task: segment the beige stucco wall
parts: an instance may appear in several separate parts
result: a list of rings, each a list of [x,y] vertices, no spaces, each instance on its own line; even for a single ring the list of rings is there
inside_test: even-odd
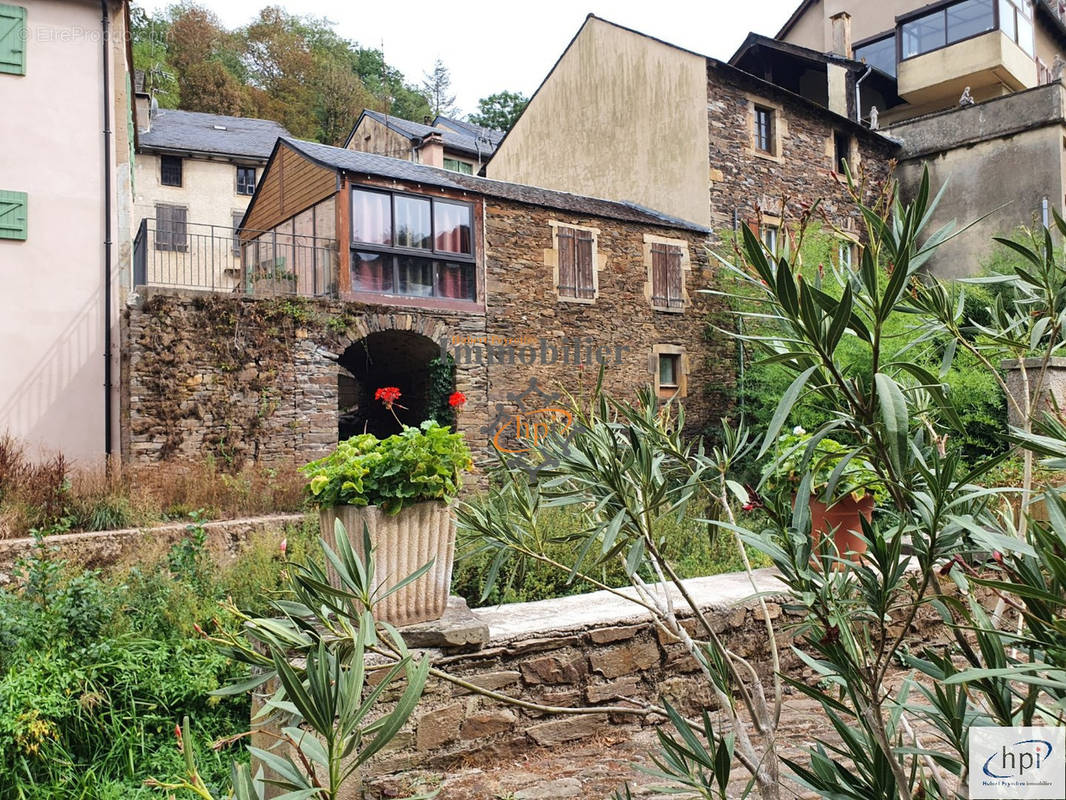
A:
[[[99,459],[104,454],[104,316],[103,87],[99,3],[28,0],[25,76],[0,74],[0,188],[28,193],[28,233],[26,241],[0,240],[0,263],[5,277],[0,297],[0,429],[24,440],[33,454],[61,451],[75,460]],[[116,332],[122,230],[128,230],[128,220],[119,225],[120,209],[130,210],[128,200],[116,199],[110,227],[114,245],[110,269],[116,288],[112,295],[111,331]],[[128,186],[128,156],[112,151],[116,195]],[[124,45],[111,47],[112,75],[118,85],[125,85]],[[123,18],[116,3],[111,21],[116,43],[124,36]],[[113,385],[119,384],[117,335],[113,335]],[[113,129],[128,126],[125,114],[112,120]],[[118,391],[112,390],[114,420],[118,418]],[[118,432],[115,425],[112,438],[117,450]],[[122,92],[113,94],[117,106]]]
[[[619,28],[590,17],[486,167],[488,177],[612,199],[627,200],[698,223],[709,223],[708,185],[707,77],[705,59]]]
[[[155,219],[157,203],[184,206],[187,210],[189,249],[187,253],[157,251],[148,253],[149,281],[156,283],[195,285],[204,288],[232,288],[238,280],[240,259],[232,253],[228,242],[231,232],[234,213],[244,213],[252,196],[236,193],[236,162],[188,158],[182,160],[182,186],[164,186],[160,178],[160,156],[139,152],[136,157],[135,194],[135,218]],[[248,161],[241,165],[257,167],[257,181],[263,176],[263,166]],[[155,247],[151,237],[147,245],[150,251]]]
[[[347,147],[347,149],[408,160],[415,160],[412,154],[413,149],[410,140],[390,129],[376,120],[368,116],[363,116]]]
[[[999,245],[992,242],[993,235],[1008,235],[1019,225],[1040,225],[1042,201],[1046,196],[1050,208],[1063,214],[1063,144],[1066,127],[1060,124],[1021,132],[1005,138],[997,138],[902,162],[896,172],[905,198],[913,195],[920,181],[923,167],[929,168],[932,193],[936,192],[947,182],[948,188],[928,227],[928,234],[953,220],[959,228],[972,224],[963,234],[939,248],[930,264],[937,274],[947,277],[967,276],[979,272]]]
[[[928,104],[943,100],[944,107],[957,104],[963,90],[970,85],[972,97],[979,100],[1034,86],[1037,78],[1035,62],[1019,46],[997,30],[900,62],[898,72],[898,89],[900,96],[913,105]]]
[[[851,15],[852,42],[857,42],[894,29],[896,16],[928,4],[928,0],[883,0],[875,3],[870,0],[820,0],[809,9],[783,39],[788,42],[824,52],[832,49],[832,30],[831,17],[844,11]]]

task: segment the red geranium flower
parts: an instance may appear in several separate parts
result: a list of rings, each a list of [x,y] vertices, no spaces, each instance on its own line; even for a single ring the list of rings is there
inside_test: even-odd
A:
[[[400,390],[396,387],[383,387],[376,390],[375,395],[375,400],[381,400],[390,411],[393,405],[401,396]]]
[[[451,407],[456,408],[463,406],[467,400],[466,396],[461,392],[457,391],[450,395],[448,403]]]

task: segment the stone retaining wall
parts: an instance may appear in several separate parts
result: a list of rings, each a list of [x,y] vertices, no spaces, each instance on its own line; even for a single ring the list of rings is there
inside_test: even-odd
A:
[[[107,567],[137,558],[143,560],[148,554],[164,551],[182,539],[186,535],[188,523],[175,523],[153,527],[65,534],[44,537],[43,544],[60,558],[66,559],[87,569]],[[304,514],[280,514],[240,519],[216,521],[204,523],[209,551],[223,563],[235,559],[245,544],[258,534],[276,535],[280,541],[286,529],[302,525],[305,518]],[[9,582],[11,569],[19,559],[30,555],[37,543],[31,538],[0,540],[0,585]]]
[[[697,663],[673,637],[655,627],[648,614],[634,604],[606,591],[577,596],[473,611],[489,628],[488,642],[480,649],[463,648],[428,650],[436,666],[468,682],[527,702],[560,707],[599,706],[639,707],[640,703],[657,703],[664,697],[687,713],[716,705]],[[487,699],[462,687],[432,678],[413,718],[389,747],[369,764],[367,783],[387,798],[396,773],[416,768],[446,769],[470,757],[506,758],[537,746],[552,746],[600,734],[607,730],[653,724],[659,719],[616,713],[600,715],[547,714]],[[749,659],[767,679],[770,675],[770,650],[764,622],[753,598],[755,590],[742,572],[685,581],[713,630],[738,654]],[[781,605],[783,587],[768,568],[756,571],[757,591],[765,593],[778,631],[783,670],[794,677],[813,678],[813,672],[793,656],[787,645],[787,608]],[[942,638],[944,629],[930,609],[922,611],[912,629],[912,646]],[[697,623],[690,617],[684,627],[695,632]],[[675,592],[675,608],[686,607]]]

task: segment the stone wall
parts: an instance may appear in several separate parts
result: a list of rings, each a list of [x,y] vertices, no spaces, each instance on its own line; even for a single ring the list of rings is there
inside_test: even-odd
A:
[[[125,310],[124,322],[122,430],[124,459],[134,463],[170,459],[192,459],[210,456],[235,467],[249,460],[265,462],[303,462],[323,455],[337,443],[339,355],[369,333],[384,330],[410,331],[437,342],[457,331],[474,335],[484,331],[484,318],[446,311],[429,312],[374,305],[305,298],[261,298],[148,288],[140,299]],[[477,430],[485,426],[486,384],[481,366],[459,367],[455,385],[471,399],[459,427]]]
[[[456,354],[456,388],[468,397],[457,424],[478,458],[488,459],[494,429],[524,407],[520,397],[534,378],[546,393],[582,395],[596,385],[600,347],[608,354],[603,388],[616,397],[632,400],[636,389],[655,382],[657,347],[683,354],[684,382],[682,390],[690,431],[700,432],[729,408],[736,355],[731,338],[706,338],[708,318],[728,324],[717,302],[699,291],[716,285],[701,233],[592,217],[498,199],[487,203],[484,246],[478,256],[487,289],[484,308],[467,311],[395,305],[390,306],[293,297],[255,298],[234,294],[148,289],[126,308],[123,321],[122,452],[128,462],[213,457],[226,464],[304,462],[325,454],[338,441],[339,358],[370,333],[401,330],[417,334]],[[593,302],[561,301],[554,288],[552,222],[596,229],[599,292]],[[652,309],[648,275],[651,239],[675,241],[684,251],[686,302],[681,312]],[[537,353],[528,360],[519,346],[513,359],[491,360],[483,345],[467,357],[458,342],[487,339],[495,341],[526,338],[558,348],[554,363]],[[564,363],[563,339],[581,340],[583,364]]]
[[[715,701],[698,666],[675,638],[656,628],[645,611],[622,597],[603,591],[572,597],[478,609],[474,612],[490,630],[484,647],[424,650],[434,665],[474,685],[528,702],[563,708],[602,706],[638,708],[642,703],[657,703],[664,697],[685,713],[713,710]],[[386,797],[392,774],[415,768],[445,769],[475,755],[505,759],[536,746],[550,746],[603,734],[609,730],[655,724],[660,719],[619,713],[590,714],[548,714],[487,699],[464,688],[432,678],[415,715],[393,743],[368,766],[369,783],[384,793],[369,795]],[[686,588],[715,632],[768,679],[771,661],[765,624],[753,598],[754,591],[764,592],[778,635],[783,672],[797,679],[813,679],[814,673],[788,649],[790,619],[782,587],[770,569],[755,570],[755,590],[743,572],[686,580]],[[912,648],[920,649],[923,642],[942,641],[946,631],[933,609],[925,608],[917,617],[908,635]],[[696,621],[689,616],[683,623],[689,632],[697,632]],[[676,608],[687,608],[674,591]]]
[[[58,558],[66,560],[84,569],[101,569],[128,562],[147,562],[152,554],[161,554],[186,537],[187,523],[175,523],[140,529],[136,528],[56,535],[44,537],[43,545]],[[261,535],[275,536],[280,543],[285,530],[302,525],[306,517],[302,514],[279,514],[231,520],[223,520],[204,523],[207,549],[217,561],[224,563],[234,560],[250,540]],[[18,560],[29,556],[37,546],[36,540],[29,538],[0,540],[0,586],[10,581],[10,571]]]
[[[867,199],[890,176],[896,144],[872,132],[857,132],[853,123],[847,123],[822,109],[815,109],[789,93],[753,79],[747,81],[740,73],[716,69],[713,63],[708,66],[707,99],[708,106],[711,227],[717,232],[732,229],[734,211],[740,224],[756,222],[761,214],[795,223],[816,200],[832,224],[855,235],[862,230],[861,217],[847,193],[845,177],[834,171],[834,130],[846,133],[850,141],[849,166],[855,176],[865,178]],[[756,153],[753,148],[754,110],[754,103],[774,110],[775,152],[771,155]]]
[[[735,375],[736,351],[732,338],[706,335],[710,314],[719,312],[718,324],[726,324],[719,300],[699,291],[716,285],[715,271],[709,267],[705,238],[699,234],[570,215],[539,207],[490,200],[487,209],[487,302],[486,333],[495,337],[537,340],[538,357],[530,363],[491,364],[488,374],[491,400],[512,413],[522,402],[508,399],[527,390],[532,377],[545,392],[585,395],[596,386],[600,368],[586,348],[605,348],[604,390],[616,398],[631,400],[639,388],[654,383],[657,364],[652,350],[659,344],[681,347],[686,355],[686,388],[683,399],[690,431],[698,433],[726,412]],[[559,300],[553,278],[552,221],[595,229],[598,294],[591,303]],[[654,310],[646,292],[645,236],[675,237],[689,254],[684,276],[687,301],[681,312]],[[580,340],[583,364],[564,363],[562,342]],[[541,339],[546,342],[547,359],[539,355]]]

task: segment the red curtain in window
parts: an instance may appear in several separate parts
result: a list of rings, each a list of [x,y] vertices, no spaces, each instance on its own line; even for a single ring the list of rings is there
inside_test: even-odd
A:
[[[390,291],[392,287],[391,258],[377,254],[363,253],[354,253],[352,267],[352,286],[354,290],[371,291]]]
[[[471,252],[470,241],[470,207],[462,206],[438,201],[434,203],[434,218],[436,234],[435,248],[439,251],[467,254]]]
[[[439,263],[438,268],[438,296],[447,298],[469,300],[474,300],[473,275],[474,266],[454,263]]]
[[[354,190],[352,196],[352,241],[388,245],[392,245],[391,229],[392,225],[390,196],[382,193]]]

